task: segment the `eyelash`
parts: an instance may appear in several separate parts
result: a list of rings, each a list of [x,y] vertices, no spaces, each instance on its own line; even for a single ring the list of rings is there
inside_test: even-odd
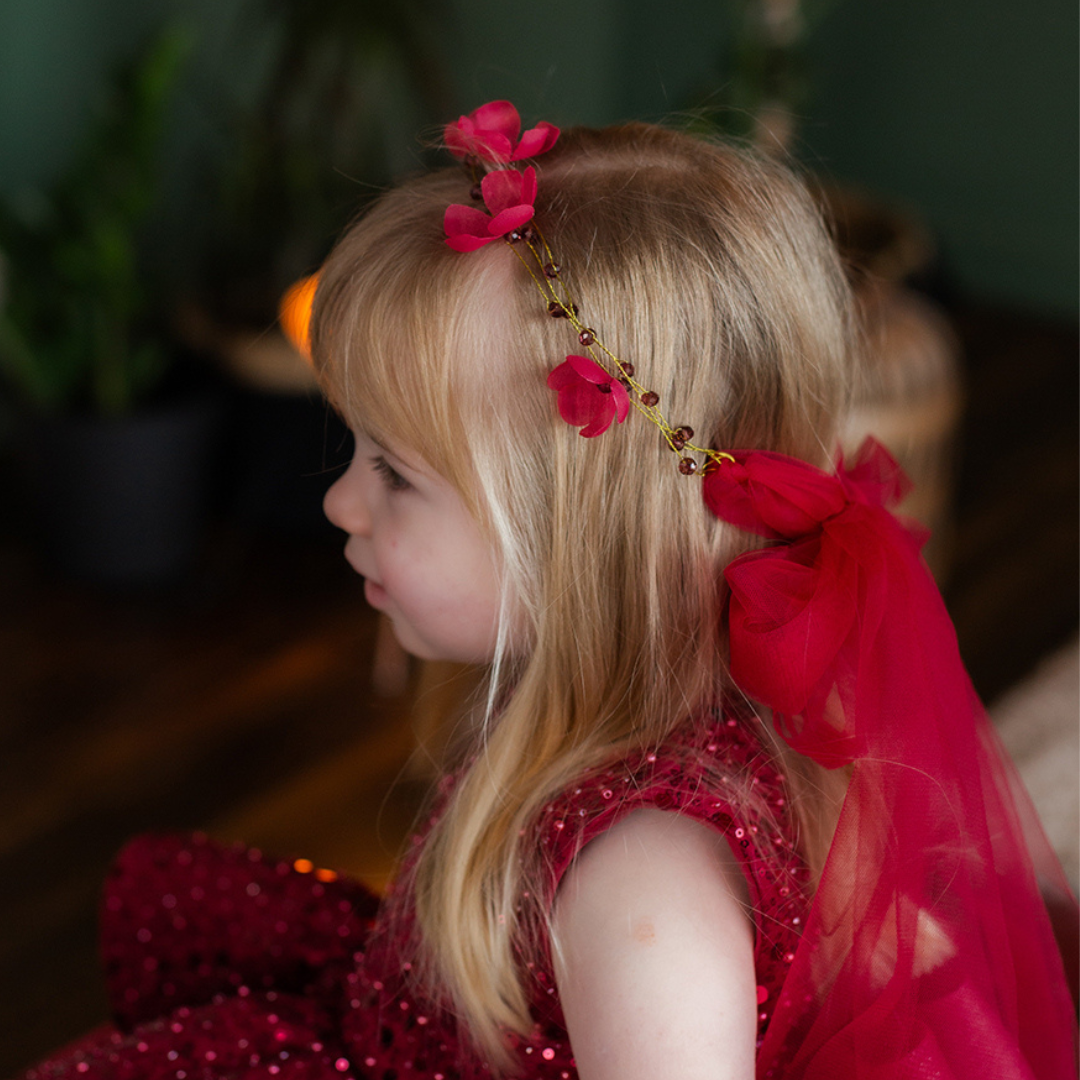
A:
[[[409,489],[412,485],[386,461],[384,457],[378,455],[371,459],[373,468],[379,475],[386,488],[392,492],[401,492]]]

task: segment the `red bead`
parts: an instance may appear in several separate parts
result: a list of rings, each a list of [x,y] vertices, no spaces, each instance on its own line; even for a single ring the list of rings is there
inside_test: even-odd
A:
[[[653,407],[657,405],[659,401],[659,395],[652,391],[646,391],[641,394],[640,401],[647,407]]]
[[[558,318],[563,318],[567,316],[567,313],[562,304],[557,301],[549,301],[547,309],[548,313],[551,317]]]
[[[595,342],[595,331],[591,328],[585,328],[578,334],[580,344],[587,347],[593,345]]]
[[[627,378],[632,378],[635,372],[634,364],[627,362],[620,362],[621,367],[624,374]]]
[[[543,271],[546,277],[553,279],[558,277],[561,271],[559,264],[553,262],[549,262],[544,266]]]
[[[482,192],[481,184],[474,184],[471,189],[470,194],[471,198],[475,201],[481,201],[483,197]]]
[[[694,431],[690,426],[683,425],[676,429],[675,434],[676,438],[680,439],[684,442],[690,441],[694,435]]]
[[[519,242],[523,239],[523,233],[519,230],[514,230],[505,235],[505,237],[508,242],[512,244]]]
[[[537,239],[537,233],[532,223],[527,223],[522,230],[522,235],[526,242],[531,243]]]
[[[677,432],[671,436],[670,445],[677,451],[681,451],[685,445],[685,439],[681,438]]]
[[[679,471],[684,475],[692,475],[696,473],[698,469],[698,464],[693,458],[685,457],[679,461]]]

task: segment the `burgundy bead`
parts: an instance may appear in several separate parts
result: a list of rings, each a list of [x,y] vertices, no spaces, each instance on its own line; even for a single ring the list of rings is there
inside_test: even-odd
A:
[[[694,431],[690,426],[683,425],[676,429],[675,434],[676,437],[686,442],[690,441],[694,435]]]
[[[578,334],[580,344],[587,347],[593,345],[595,342],[595,331],[591,328],[585,328]]]
[[[698,464],[693,458],[685,457],[679,461],[679,471],[684,475],[692,475],[698,471]]]
[[[561,267],[556,262],[549,262],[544,266],[543,271],[546,277],[550,279],[554,279],[558,277],[561,271]]]
[[[685,445],[685,439],[681,438],[677,432],[671,436],[670,445],[677,451],[681,451]]]
[[[548,303],[547,311],[550,316],[556,318],[562,318],[567,317],[567,312],[561,303],[553,300]]]
[[[512,244],[517,243],[523,239],[523,233],[519,230],[513,230],[505,235],[506,240]]]
[[[647,407],[653,407],[657,405],[659,401],[659,395],[652,391],[646,391],[641,394],[640,401]]]
[[[634,377],[635,372],[634,364],[627,362],[620,362],[623,373],[628,378]]]
[[[599,392],[604,393],[611,394],[611,388],[609,384],[596,384],[595,387]]]
[[[522,230],[522,236],[527,242],[531,243],[535,241],[537,237],[537,233],[532,223],[527,223]]]
[[[471,198],[475,201],[481,201],[483,197],[481,185],[479,184],[474,184],[471,189],[470,194]]]

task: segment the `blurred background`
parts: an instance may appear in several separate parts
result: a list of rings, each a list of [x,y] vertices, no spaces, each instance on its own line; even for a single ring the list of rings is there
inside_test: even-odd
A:
[[[427,780],[414,752],[461,672],[410,667],[368,607],[320,513],[321,495],[348,456],[350,444],[277,324],[278,302],[289,285],[317,268],[340,229],[393,177],[425,165],[442,122],[493,98],[512,98],[527,121],[601,124],[640,117],[746,138],[802,164],[834,218],[873,348],[844,441],[880,434],[920,484],[909,510],[936,529],[929,556],[945,592],[974,681],[1002,726],[1075,883],[1077,834],[1078,204],[1077,5],[1065,1],[919,0],[887,5],[845,0],[676,0],[664,9],[645,0],[585,0],[541,6],[468,0],[7,0],[0,4],[0,1075],[6,1075],[107,1017],[93,940],[98,890],[110,857],[125,838],[145,829],[201,829],[385,882]]]

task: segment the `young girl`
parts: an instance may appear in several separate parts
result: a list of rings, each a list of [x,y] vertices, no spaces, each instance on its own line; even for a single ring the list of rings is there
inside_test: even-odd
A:
[[[356,432],[356,458],[326,496],[326,514],[348,534],[345,555],[414,655],[487,665],[487,688],[461,728],[427,820],[382,905],[335,874],[197,840],[140,840],[123,854],[106,890],[104,947],[117,1021],[28,1076],[561,1078],[1068,1077],[1075,1067],[1074,1017],[1025,842],[1011,780],[960,665],[951,629],[910,534],[883,507],[903,493],[903,480],[878,446],[832,472],[834,437],[858,349],[850,298],[834,248],[803,186],[778,164],[645,125],[561,134],[545,123],[524,133],[509,103],[491,103],[447,129],[446,145],[465,162],[392,190],[348,232],[319,274],[311,347],[330,399]]]

